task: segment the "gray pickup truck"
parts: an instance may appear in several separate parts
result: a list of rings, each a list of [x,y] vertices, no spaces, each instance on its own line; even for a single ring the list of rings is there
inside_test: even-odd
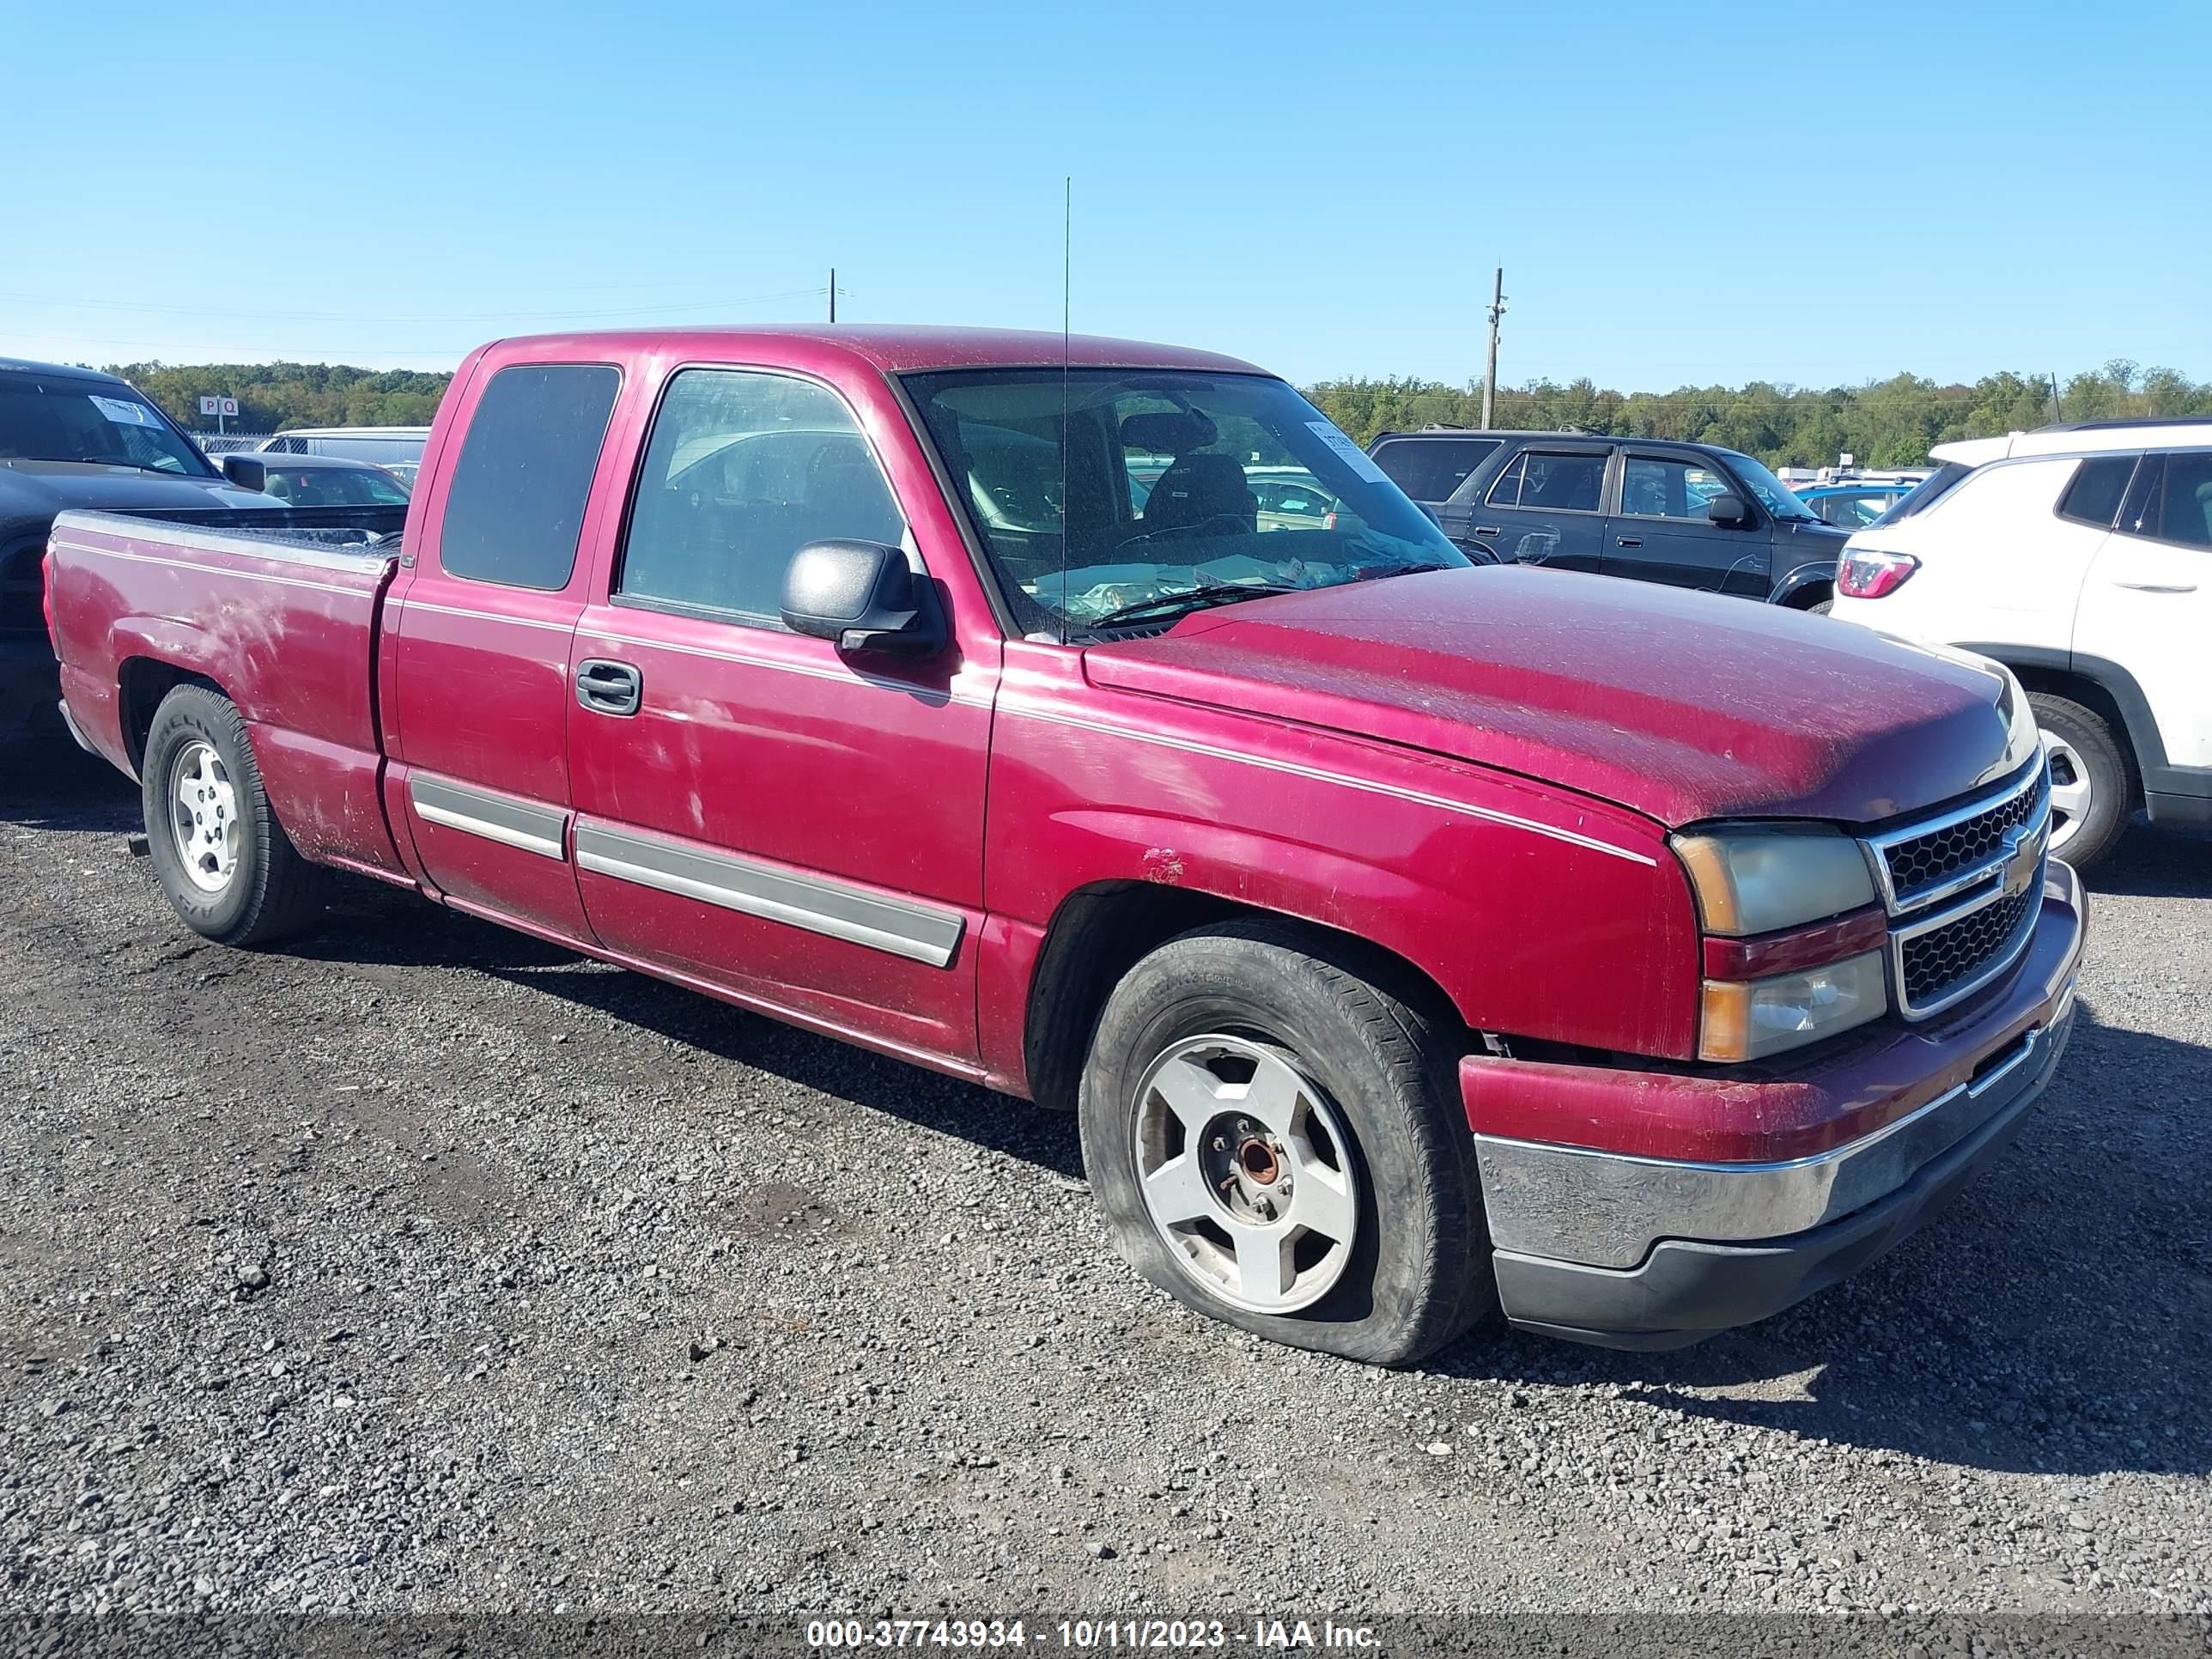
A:
[[[0,358],[0,740],[46,726],[59,732],[58,671],[44,617],[43,563],[51,525],[58,513],[71,509],[262,513],[282,508],[272,498],[234,487],[158,408],[124,380],[93,370]]]

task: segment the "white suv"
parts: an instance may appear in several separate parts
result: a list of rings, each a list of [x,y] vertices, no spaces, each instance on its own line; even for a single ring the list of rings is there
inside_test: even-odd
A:
[[[1964,647],[2007,664],[2031,692],[2054,774],[2052,848],[2080,867],[2107,852],[2135,806],[2159,823],[2212,823],[2212,419],[2088,422],[1936,447],[1939,471],[1845,545],[1832,615],[1894,635]]]

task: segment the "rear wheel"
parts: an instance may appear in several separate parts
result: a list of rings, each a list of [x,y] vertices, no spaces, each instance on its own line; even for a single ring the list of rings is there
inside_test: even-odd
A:
[[[141,766],[143,802],[150,860],[167,898],[186,924],[207,938],[249,947],[273,942],[309,927],[321,908],[319,872],[299,854],[270,808],[241,716],[228,700],[204,686],[185,685],[171,690],[155,713]]]
[[[1293,926],[1263,921],[1207,929],[1174,939],[1140,962],[1115,990],[1099,1022],[1084,1079],[1079,1114],[1086,1170],[1121,1251],[1150,1279],[1195,1310],[1271,1339],[1382,1365],[1412,1364],[1496,1306],[1471,1140],[1458,1114],[1455,1054],[1420,994],[1395,988],[1389,967]]]
[[[2109,852],[2124,829],[2136,791],[2131,761],[2102,717],[2076,702],[2039,691],[2030,696],[2051,775],[2051,853],[2078,868],[2088,868]]]

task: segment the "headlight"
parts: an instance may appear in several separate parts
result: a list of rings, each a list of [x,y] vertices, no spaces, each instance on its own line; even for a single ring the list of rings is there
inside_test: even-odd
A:
[[[1699,1057],[1709,1061],[1734,1062],[1753,1060],[1831,1036],[1881,1016],[1888,1006],[1882,952],[1873,951],[1816,968],[1750,981],[1704,981]]]
[[[1763,933],[1837,915],[1875,902],[1873,878],[1858,844],[1830,830],[1810,825],[1786,830],[1730,831],[1675,837],[1673,843],[1692,879],[1705,932],[1730,937]]]

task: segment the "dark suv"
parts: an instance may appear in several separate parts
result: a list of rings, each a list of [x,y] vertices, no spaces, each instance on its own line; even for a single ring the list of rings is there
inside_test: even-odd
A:
[[[1504,562],[1551,565],[1747,597],[1802,609],[1827,610],[1846,532],[1820,520],[1762,464],[1748,455],[1709,445],[1571,434],[1438,428],[1378,435],[1368,451],[1377,465],[1437,519],[1449,536],[1468,550]]]

